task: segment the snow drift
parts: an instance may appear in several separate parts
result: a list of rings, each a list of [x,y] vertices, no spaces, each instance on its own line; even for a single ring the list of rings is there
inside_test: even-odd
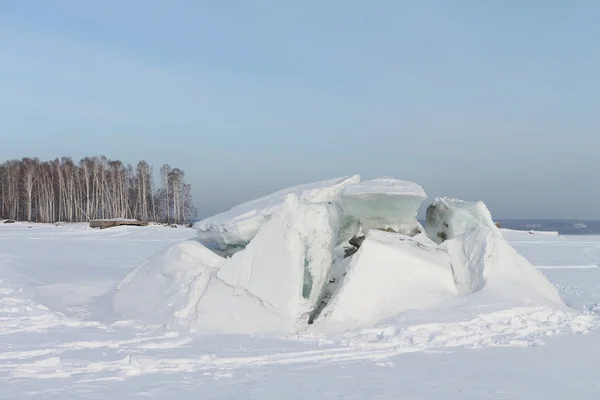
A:
[[[201,332],[241,333],[296,332],[306,329],[313,322],[318,329],[336,330],[371,326],[408,311],[435,310],[461,298],[463,304],[475,295],[500,304],[536,304],[547,307],[563,307],[556,290],[544,276],[506,242],[492,220],[490,212],[482,202],[473,203],[455,199],[436,199],[427,211],[427,225],[424,233],[416,218],[417,211],[426,194],[418,184],[390,178],[381,178],[361,183],[358,175],[298,186],[241,205],[197,224],[198,240],[181,243],[143,263],[119,285],[112,303],[117,314],[146,323]],[[212,251],[223,251],[232,257],[221,257]]]
[[[172,246],[165,253],[156,255],[147,260],[130,273],[117,287],[116,294],[113,299],[113,307],[121,313],[140,322],[167,325],[173,327],[181,323],[185,325],[189,322],[188,317],[194,313],[192,309],[203,295],[210,281],[220,266],[225,260],[195,241],[186,241]]]
[[[281,331],[287,322],[272,306],[242,288],[237,288],[221,280],[216,274],[226,261],[196,241],[190,240],[172,246],[163,254],[152,257],[127,276],[118,286],[113,299],[113,308],[119,314],[145,324],[162,326],[176,330],[187,330],[208,333],[214,332],[245,333]]]
[[[113,303],[115,310],[122,314],[149,324],[161,324],[175,329],[185,327],[204,332],[252,333],[277,331],[292,332],[306,325],[322,297],[325,284],[329,276],[335,239],[335,230],[331,223],[335,221],[335,210],[326,204],[313,204],[289,193],[283,203],[269,221],[264,224],[246,249],[226,259],[215,254],[197,241],[187,241],[173,246],[163,255],[159,255],[142,264],[118,286]]]
[[[522,256],[504,239],[499,231],[482,225],[478,225],[463,234],[441,244],[440,248],[448,252],[451,260],[456,288],[460,295],[466,295],[482,290],[494,292],[499,297],[517,298],[526,303],[554,306],[563,303],[555,287],[547,280],[545,276],[534,267]]]

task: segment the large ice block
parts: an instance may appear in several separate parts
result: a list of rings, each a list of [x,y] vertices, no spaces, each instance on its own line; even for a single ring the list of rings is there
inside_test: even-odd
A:
[[[341,189],[348,185],[358,183],[361,177],[356,175],[315,182],[291,187],[260,198],[243,203],[227,211],[201,221],[196,224],[199,240],[210,247],[215,247],[220,250],[224,250],[228,247],[234,247],[243,248],[253,239],[262,225],[267,222],[279,208],[288,194],[293,194],[303,200],[313,203],[332,203]]]
[[[432,204],[427,208],[425,229],[430,238],[438,243],[451,239],[462,234],[479,225],[484,226],[492,230],[496,230],[497,228],[494,223],[490,212],[484,203],[480,201],[472,202],[451,198],[436,198]]]
[[[415,183],[391,178],[379,178],[347,186],[342,189],[337,199],[336,204],[340,210],[340,218],[353,218],[358,220],[364,231],[371,229],[389,230],[408,235],[414,235],[418,232],[419,226],[416,218],[418,210],[422,202],[427,196],[422,187]]]
[[[290,193],[282,205],[269,222],[262,226],[256,236],[244,251],[234,254],[217,274],[219,278],[233,287],[244,289],[271,306],[284,316],[296,322],[308,320],[322,297],[331,266],[336,234],[336,217],[334,208],[326,204],[312,204]]]

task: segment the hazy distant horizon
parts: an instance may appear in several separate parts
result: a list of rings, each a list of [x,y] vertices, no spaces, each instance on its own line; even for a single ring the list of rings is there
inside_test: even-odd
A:
[[[196,220],[200,220],[220,213],[228,210],[244,202],[259,198],[277,191],[283,189],[300,184],[308,183],[311,181],[297,181],[290,184],[267,188],[258,185],[251,190],[243,193],[246,197],[239,196],[239,193],[235,193],[235,188],[227,188],[229,189],[223,199],[214,197],[214,202],[204,205],[198,202],[197,197],[193,199],[198,211]],[[540,210],[529,213],[529,214],[522,210],[509,210],[508,212],[498,213],[491,205],[495,202],[486,200],[484,196],[471,198],[456,196],[450,196],[442,194],[430,195],[426,188],[424,188],[428,195],[428,198],[424,200],[419,210],[418,218],[422,220],[425,216],[425,211],[428,205],[431,204],[436,197],[457,197],[465,200],[474,201],[481,200],[485,202],[496,220],[529,220],[560,221],[600,221],[600,217],[595,218],[565,215],[566,216],[544,215]],[[158,187],[160,183],[159,175],[158,171],[164,163],[160,163],[156,165],[150,165],[154,170],[153,181],[154,187]],[[132,162],[128,160],[118,160],[130,165],[135,166],[139,160]],[[40,158],[34,155],[28,155],[24,157],[15,157],[11,159],[36,158]],[[41,159],[41,161],[49,161],[55,159],[59,159],[63,156],[57,156],[46,159]],[[195,192],[202,192],[202,187],[199,188],[194,185],[192,187]],[[71,157],[76,164],[82,158]],[[334,178],[334,176],[327,176],[319,180],[324,180]],[[177,168],[180,166],[176,164],[170,167]],[[517,195],[516,193],[514,200],[518,201]],[[220,193],[213,193],[216,197]],[[402,180],[404,178],[395,176]],[[366,179],[361,176],[362,180]],[[0,162],[8,161],[8,159]]]
[[[169,2],[74,2],[60,0],[39,3],[5,2],[0,13],[0,87],[0,160],[32,156],[47,159],[65,155],[74,158],[101,154],[128,162],[144,159],[156,168],[165,163],[185,170],[200,215],[207,216],[284,187],[356,173],[367,179],[386,175],[422,184],[430,198],[445,196],[484,201],[496,218],[533,218],[600,219],[598,172],[600,85],[596,72],[600,70],[600,3],[596,2],[448,2],[437,0],[422,2],[238,2],[216,3],[184,2],[176,6]]]

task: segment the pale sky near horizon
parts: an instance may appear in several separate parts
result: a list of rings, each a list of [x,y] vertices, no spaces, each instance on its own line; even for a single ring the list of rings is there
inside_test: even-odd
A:
[[[364,178],[390,176],[419,182],[431,197],[443,195],[485,201],[496,218],[567,218],[600,219],[598,174],[600,170],[600,1],[576,1],[340,1],[88,1],[0,2],[0,160],[33,156],[45,159],[103,154],[130,164],[144,158],[157,169],[164,163],[184,169],[201,216],[207,216],[243,201],[294,184],[358,173]]]

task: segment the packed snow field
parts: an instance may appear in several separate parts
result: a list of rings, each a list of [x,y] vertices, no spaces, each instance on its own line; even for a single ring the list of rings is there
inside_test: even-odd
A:
[[[131,398],[138,395],[165,398],[318,398],[525,399],[594,399],[600,396],[596,360],[600,350],[600,236],[566,236],[495,229],[484,204],[436,199],[424,228],[413,219],[425,193],[418,185],[389,179],[361,182],[357,176],[288,189],[244,205],[199,223],[197,229],[154,226],[94,230],[83,224],[50,225],[26,223],[0,225],[0,398]]]

